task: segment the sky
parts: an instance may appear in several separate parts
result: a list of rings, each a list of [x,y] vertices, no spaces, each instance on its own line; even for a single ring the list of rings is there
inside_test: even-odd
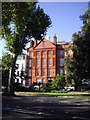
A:
[[[57,39],[58,41],[62,41],[63,40],[67,41],[71,41],[71,40],[73,33],[77,32],[81,30],[81,26],[83,26],[83,24],[79,17],[79,16],[84,14],[85,11],[88,7],[88,3],[86,2],[39,2],[38,5],[40,5],[41,8],[43,8],[44,12],[50,17],[52,22],[52,26],[47,30],[45,38],[46,37],[47,39],[49,35],[50,39],[50,41],[53,42],[53,37],[56,33]],[[4,44],[3,40],[2,43],[0,40],[0,44],[2,44],[0,48],[0,57],[1,59],[3,49],[5,44]],[[29,47],[30,43],[28,43],[27,45],[27,49]],[[1,49],[2,47],[2,51]]]
[[[44,12],[50,16],[52,23],[52,27],[49,28],[47,34],[47,36],[50,36],[50,39],[52,42],[54,34],[56,34],[57,38],[57,40],[61,40],[70,41],[73,33],[78,32],[80,29],[81,31],[81,26],[83,26],[83,24],[79,17],[79,16],[84,14],[84,12],[88,6],[88,3],[82,2],[56,2],[57,3],[53,2],[43,2],[38,4],[44,9]]]

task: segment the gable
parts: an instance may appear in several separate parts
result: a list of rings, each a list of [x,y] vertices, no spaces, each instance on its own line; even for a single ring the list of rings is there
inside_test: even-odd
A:
[[[39,43],[34,49],[38,49],[51,48],[56,48],[56,46],[48,40],[45,38],[44,39],[44,40]],[[46,45],[43,44],[44,42],[45,44]]]

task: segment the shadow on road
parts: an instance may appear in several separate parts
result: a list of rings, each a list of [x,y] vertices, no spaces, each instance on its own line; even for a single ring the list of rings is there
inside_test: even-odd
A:
[[[24,120],[31,119],[51,119],[69,120],[73,119],[74,120],[78,119],[81,120],[89,120],[90,116],[89,114],[90,112],[90,103],[89,99],[85,98],[74,98],[54,97],[49,97],[31,96],[19,96],[15,97],[3,97],[2,102],[2,120],[11,120],[9,119],[15,120],[26,119]]]

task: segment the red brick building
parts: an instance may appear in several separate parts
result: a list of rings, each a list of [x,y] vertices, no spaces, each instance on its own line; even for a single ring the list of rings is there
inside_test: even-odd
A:
[[[57,42],[57,40],[56,36],[54,36],[53,43],[48,40],[45,37],[44,40],[39,42],[38,44],[37,41],[38,40],[31,41],[30,46],[27,50],[27,67],[28,75],[28,79],[26,84],[29,85],[33,84],[34,82],[39,83],[37,82],[46,83],[50,80],[54,80],[56,76],[56,74],[64,73],[63,59],[67,54],[71,54],[70,48],[69,47],[70,43],[65,43],[64,41],[62,42]]]

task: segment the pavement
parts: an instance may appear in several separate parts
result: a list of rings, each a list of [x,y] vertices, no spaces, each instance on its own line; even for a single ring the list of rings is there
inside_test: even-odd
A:
[[[2,99],[2,120],[18,120],[39,119],[52,119],[69,120],[90,120],[90,98],[82,98],[64,97],[51,97],[33,96],[25,96],[7,97],[3,96]]]

